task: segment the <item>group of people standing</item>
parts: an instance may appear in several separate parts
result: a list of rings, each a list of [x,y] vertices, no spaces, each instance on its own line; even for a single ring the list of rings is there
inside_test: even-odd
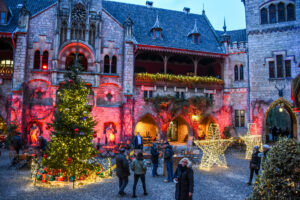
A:
[[[278,141],[278,139],[282,137],[286,137],[290,138],[291,136],[291,134],[288,128],[287,127],[284,131],[282,128],[278,128],[275,126],[271,127],[270,126],[269,137],[269,141]]]
[[[128,183],[128,178],[130,175],[130,167],[134,175],[134,179],[132,195],[133,198],[136,198],[136,187],[140,178],[143,186],[144,195],[148,195],[146,187],[146,179],[147,163],[144,158],[143,153],[143,148],[142,139],[139,133],[133,140],[134,147],[138,153],[130,164],[125,155],[125,149],[121,149],[119,154],[116,157],[116,173],[119,179],[119,195],[122,196],[127,195],[124,191]],[[173,156],[174,154],[172,146],[166,141],[162,146],[164,150],[164,161],[166,166],[167,172],[167,178],[164,182],[176,182],[175,200],[188,200],[192,199],[194,183],[193,171],[191,167],[192,165],[191,161],[187,158],[183,158],[179,163],[174,174],[173,167]],[[158,145],[155,143],[153,143],[150,153],[151,153],[152,169],[152,177],[158,177],[157,169],[158,169],[160,153],[158,149]]]

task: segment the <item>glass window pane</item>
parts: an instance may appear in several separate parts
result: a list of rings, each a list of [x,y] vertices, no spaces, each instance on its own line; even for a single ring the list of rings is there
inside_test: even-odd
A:
[[[235,110],[235,127],[239,127],[239,113],[240,115],[239,111],[240,110]]]
[[[153,91],[149,91],[149,98],[152,98],[153,96]]]
[[[238,67],[239,66],[235,65],[234,70],[234,80],[237,81],[238,79]]]
[[[274,61],[270,61],[269,64],[269,78],[275,78],[275,65]]]
[[[278,6],[278,21],[281,22],[285,21],[285,8],[283,3],[279,3]]]
[[[104,73],[109,73],[110,69],[108,68],[110,68],[109,63],[109,57],[107,54],[104,58]]]
[[[268,9],[265,8],[261,9],[261,24],[267,24],[268,23],[268,19],[267,10]]]
[[[281,55],[277,55],[276,57],[277,71],[277,78],[282,78],[283,76],[283,56]]]
[[[144,91],[144,98],[148,98],[148,91]]]
[[[155,36],[156,38],[160,38],[160,30],[155,30]]]
[[[1,19],[0,23],[3,24],[5,24],[6,13],[5,12],[1,12]]]
[[[286,77],[291,77],[291,60],[285,60],[285,67]]]
[[[243,65],[240,65],[240,80],[244,80],[244,74]]]
[[[289,4],[287,7],[287,21],[291,21],[295,20],[295,6],[293,4]]]
[[[240,112],[240,123],[241,121],[240,125],[241,127],[245,127],[245,112],[246,111],[242,110]]]
[[[270,23],[276,23],[276,6],[273,4],[272,3],[269,7],[269,17]]]

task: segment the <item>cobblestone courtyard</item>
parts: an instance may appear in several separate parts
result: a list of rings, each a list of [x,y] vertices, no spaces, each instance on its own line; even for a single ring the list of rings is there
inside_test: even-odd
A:
[[[47,188],[33,187],[31,180],[27,177],[31,176],[29,170],[6,170],[9,163],[8,151],[2,151],[2,155],[0,158],[0,199],[3,200],[31,199],[38,200],[70,200],[82,199],[92,200],[96,199],[100,200],[131,199],[131,195],[133,180],[132,174],[129,179],[129,184],[125,191],[128,194],[122,198],[117,195],[118,187],[118,181],[116,176],[110,179],[107,179],[102,182],[78,188],[74,190],[69,188],[61,188],[51,189]],[[245,152],[241,152],[236,149],[230,149],[226,152],[226,156],[229,168],[216,168],[208,172],[199,170],[195,164],[194,167],[194,175],[195,185],[194,200],[241,200],[251,193],[251,187],[247,186],[246,182],[248,181],[249,171],[249,161],[243,159]],[[152,178],[150,173],[152,168],[149,168],[147,173],[146,182],[149,195],[144,197],[143,195],[141,183],[138,184],[137,191],[137,199],[152,200],[170,200],[174,199],[175,183],[163,183],[164,177]],[[162,173],[162,169],[160,168],[159,172]]]

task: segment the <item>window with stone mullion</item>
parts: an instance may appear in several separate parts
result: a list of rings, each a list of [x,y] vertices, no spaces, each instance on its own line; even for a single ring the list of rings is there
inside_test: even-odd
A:
[[[261,24],[268,24],[268,12],[266,8],[262,8],[261,11]]]

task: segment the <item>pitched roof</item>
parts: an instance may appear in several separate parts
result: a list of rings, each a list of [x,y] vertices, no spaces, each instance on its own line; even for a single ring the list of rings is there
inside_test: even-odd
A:
[[[247,42],[248,40],[246,32],[246,29],[242,29],[238,30],[226,31],[226,34],[230,36],[230,43],[236,42],[240,43],[238,42]],[[220,37],[224,32],[225,31],[216,31],[217,35]]]
[[[103,1],[103,8],[120,23],[123,24],[129,14],[134,24],[133,27],[133,31],[136,41],[140,44],[158,46],[182,49],[201,51],[207,52],[222,53],[223,52],[214,34],[214,31],[206,20],[205,16],[197,14],[187,14],[183,12],[164,9],[131,4],[109,1]],[[162,33],[162,39],[154,39],[151,30],[156,21],[158,15],[160,26],[163,28]],[[194,29],[195,20],[197,20],[198,30],[201,35],[199,44],[194,44],[191,38],[188,37],[189,32]]]
[[[16,29],[18,24],[19,12],[21,8],[22,7],[18,7],[19,4],[23,4],[24,2],[24,0],[4,0],[5,3],[8,8],[11,12],[12,16],[11,15],[11,19],[8,20],[8,24],[4,25],[0,25],[0,32],[4,32],[11,33]],[[31,16],[33,16],[44,10],[57,2],[57,0],[27,0],[26,3],[26,7],[28,11],[29,9],[30,15]]]

